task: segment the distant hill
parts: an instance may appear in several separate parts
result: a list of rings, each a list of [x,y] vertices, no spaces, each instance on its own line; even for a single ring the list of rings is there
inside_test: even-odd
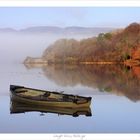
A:
[[[24,29],[17,30],[10,28],[0,28],[0,32],[9,32],[13,33],[11,32],[18,33],[42,33],[57,34],[90,34],[97,35],[101,32],[109,32],[113,30],[114,30],[114,28],[96,27],[80,27],[76,26],[68,27],[63,28],[55,26],[37,26],[33,27],[29,27]]]
[[[31,27],[24,29],[20,30],[20,32],[27,33],[44,33],[59,34],[93,34],[97,35],[101,32],[108,32],[113,30],[113,28],[98,28],[94,27],[96,28],[88,27],[75,27],[77,26],[63,28],[59,27],[51,26],[39,26],[37,27]]]
[[[10,28],[0,28],[0,32],[4,33],[11,32],[17,32],[17,30]]]
[[[60,33],[62,30],[63,29],[59,27],[47,26],[38,26],[36,27],[31,27],[19,30],[21,31],[19,32],[30,33]]]

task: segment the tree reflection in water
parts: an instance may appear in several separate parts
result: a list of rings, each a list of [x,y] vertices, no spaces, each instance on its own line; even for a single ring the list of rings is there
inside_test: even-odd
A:
[[[135,66],[131,68],[123,65],[46,65],[26,64],[26,68],[30,69],[38,67],[42,68],[43,73],[48,79],[52,80],[57,84],[63,86],[74,86],[78,84],[79,84],[93,88],[97,88],[102,92],[107,91],[105,92],[109,92],[112,94],[116,94],[121,96],[125,96],[131,100],[135,102],[139,100],[140,100],[140,68],[139,66]]]

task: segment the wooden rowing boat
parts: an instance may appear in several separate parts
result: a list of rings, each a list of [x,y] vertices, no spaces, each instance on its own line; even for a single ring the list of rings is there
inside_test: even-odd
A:
[[[29,112],[41,112],[41,114],[48,113],[52,113],[60,115],[70,115],[74,117],[77,117],[81,115],[84,115],[90,117],[88,116],[92,116],[90,107],[82,108],[84,107],[80,108],[76,108],[70,109],[72,108],[57,107],[43,106],[39,105],[35,105],[27,104],[15,101],[11,98],[10,110],[10,114],[24,113]]]
[[[12,94],[11,95],[12,100],[20,101],[20,102],[33,105],[41,105],[53,107],[61,107],[72,108],[89,107],[91,103],[91,97],[86,97],[74,95],[65,94],[57,92],[52,91],[48,91],[36,89],[34,89],[26,87],[13,85],[10,85],[10,90]]]

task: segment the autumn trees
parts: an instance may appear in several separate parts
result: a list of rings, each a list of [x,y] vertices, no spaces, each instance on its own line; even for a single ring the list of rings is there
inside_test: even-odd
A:
[[[72,63],[76,64],[82,62],[96,62],[100,61],[115,62],[122,62],[126,60],[131,58],[132,51],[134,47],[139,46],[140,46],[140,25],[136,23],[132,23],[127,27],[119,32],[101,33],[96,37],[89,38],[78,41],[74,39],[62,39],[57,41],[53,44],[48,47],[43,54],[43,59],[50,61],[54,63]]]

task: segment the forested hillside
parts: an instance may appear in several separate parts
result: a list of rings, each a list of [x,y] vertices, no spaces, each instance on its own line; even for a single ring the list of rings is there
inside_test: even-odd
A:
[[[107,33],[101,33],[96,37],[85,39],[79,41],[72,39],[62,39],[57,41],[46,49],[43,54],[43,59],[53,63],[71,63],[88,62],[105,61],[118,62],[122,62],[132,57],[132,51],[138,49],[138,48],[140,44],[140,24],[136,23],[132,23],[127,27],[125,29]]]

